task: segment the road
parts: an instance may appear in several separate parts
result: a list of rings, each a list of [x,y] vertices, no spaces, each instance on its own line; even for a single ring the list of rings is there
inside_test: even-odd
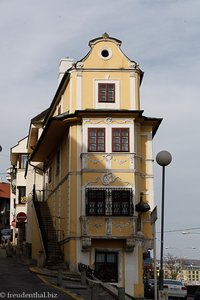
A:
[[[5,250],[0,249],[0,299],[18,299],[22,300],[27,299],[45,299],[72,300],[72,298],[61,291],[51,286],[46,284],[39,279],[36,275],[31,273],[28,269],[28,267],[24,265],[19,263],[16,258],[6,256]]]

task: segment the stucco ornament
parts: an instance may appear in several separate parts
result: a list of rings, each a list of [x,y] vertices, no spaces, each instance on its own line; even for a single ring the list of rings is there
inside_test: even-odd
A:
[[[112,173],[108,173],[104,175],[103,175],[102,179],[102,183],[105,185],[108,185],[116,180],[116,179],[113,175]]]

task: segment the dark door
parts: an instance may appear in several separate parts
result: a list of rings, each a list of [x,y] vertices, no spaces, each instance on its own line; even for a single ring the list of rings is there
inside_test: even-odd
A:
[[[100,251],[102,252],[96,252],[95,257],[95,276],[101,280],[101,281],[108,282],[118,282],[118,253],[116,252],[106,252]]]

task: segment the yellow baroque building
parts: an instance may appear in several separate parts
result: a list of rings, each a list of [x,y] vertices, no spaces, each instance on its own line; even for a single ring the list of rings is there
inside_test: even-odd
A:
[[[63,260],[71,271],[77,271],[79,263],[85,264],[94,270],[96,277],[103,281],[113,283],[124,288],[127,294],[137,297],[143,297],[143,255],[152,245],[152,226],[149,213],[154,209],[152,140],[162,120],[144,116],[140,106],[140,86],[142,82],[143,74],[136,62],[130,60],[121,50],[121,41],[106,34],[89,42],[90,50],[82,60],[75,62],[70,59],[62,59],[60,65],[59,84],[53,100],[44,118],[42,128],[32,124],[29,131],[28,146],[30,153],[30,162],[43,177],[43,194],[37,187],[37,180],[34,179],[33,199],[34,207],[32,218],[32,256],[38,259],[38,253],[43,253],[46,263],[55,263],[59,260]]]

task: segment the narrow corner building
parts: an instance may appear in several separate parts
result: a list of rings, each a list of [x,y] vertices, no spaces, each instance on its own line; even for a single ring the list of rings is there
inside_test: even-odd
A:
[[[153,165],[152,143],[153,139],[162,119],[144,116],[140,106],[140,88],[143,77],[143,73],[136,62],[129,59],[121,50],[121,41],[106,34],[94,39],[89,42],[90,49],[83,59],[76,62],[68,58],[61,60],[59,71],[59,85],[49,108],[46,112],[43,122],[42,129],[35,127],[30,130],[28,140],[28,148],[30,152],[30,161],[37,174],[33,186],[33,200],[34,206],[32,218],[32,254],[34,258],[43,260],[48,264],[64,261],[68,267],[70,271],[77,271],[79,263],[89,266],[100,280],[124,287],[127,294],[137,297],[143,297],[143,256],[152,246],[152,226],[150,218],[151,212],[154,208]],[[43,188],[37,186],[37,175],[42,176]]]

